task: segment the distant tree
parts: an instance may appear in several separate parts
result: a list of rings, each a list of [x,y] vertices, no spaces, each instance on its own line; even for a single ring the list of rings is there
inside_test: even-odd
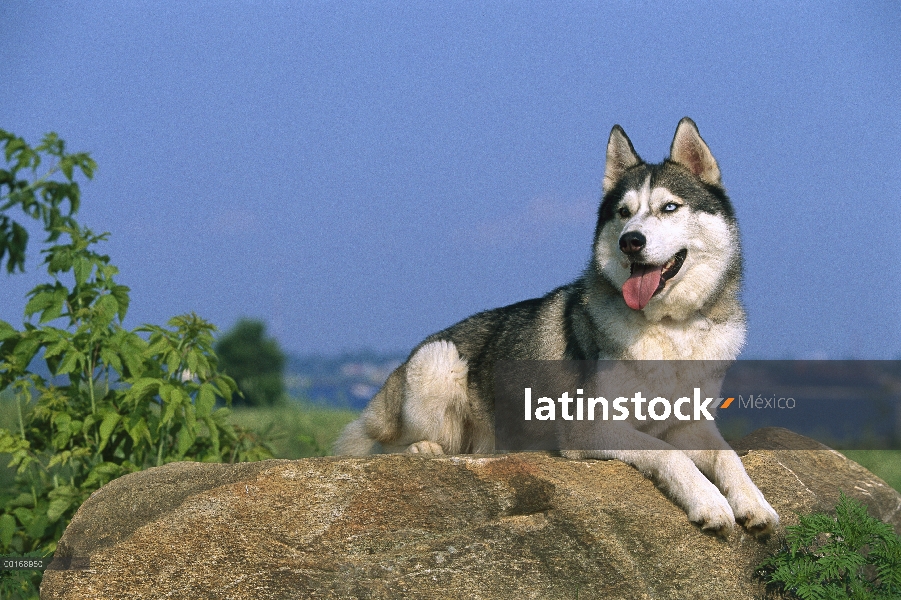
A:
[[[243,397],[236,394],[233,398],[233,403],[257,406],[270,406],[282,401],[284,394],[284,382],[283,377],[285,357],[276,340],[265,335],[265,324],[261,321],[249,319],[241,319],[232,329],[222,336],[215,346],[215,350],[220,360],[220,368],[234,379]]]

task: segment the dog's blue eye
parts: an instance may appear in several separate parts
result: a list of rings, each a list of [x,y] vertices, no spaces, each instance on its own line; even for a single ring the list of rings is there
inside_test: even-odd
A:
[[[664,213],[665,212],[672,212],[678,209],[679,205],[675,203],[667,203],[663,208]]]

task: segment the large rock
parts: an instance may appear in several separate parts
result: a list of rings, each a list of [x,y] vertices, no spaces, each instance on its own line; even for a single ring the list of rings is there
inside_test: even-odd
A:
[[[615,461],[576,461],[534,452],[504,455],[427,458],[409,455],[269,461],[239,465],[176,463],[122,477],[99,490],[81,506],[61,540],[56,556],[90,557],[90,570],[46,571],[40,592],[43,599],[212,598],[727,598],[762,598],[764,588],[753,576],[753,566],[778,546],[778,536],[763,544],[737,529],[728,541],[701,532],[653,484],[628,465]],[[797,523],[797,513],[831,509],[841,491],[865,502],[873,514],[901,529],[901,496],[859,465],[811,441],[816,450],[794,450],[802,440],[786,430],[770,429],[751,434],[741,446],[757,448],[742,456],[748,472],[787,524]]]

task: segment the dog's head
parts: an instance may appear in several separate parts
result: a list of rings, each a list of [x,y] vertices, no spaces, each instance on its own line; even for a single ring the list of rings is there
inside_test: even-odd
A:
[[[622,292],[623,300],[630,309],[643,311],[653,321],[668,317],[681,320],[703,308],[730,282],[737,285],[741,267],[739,236],[732,206],[724,190],[718,165],[692,120],[686,117],[678,125],[668,158],[662,164],[647,164],[636,153],[631,142],[619,125],[614,126],[608,141],[602,200],[599,212],[594,251],[594,269]]]

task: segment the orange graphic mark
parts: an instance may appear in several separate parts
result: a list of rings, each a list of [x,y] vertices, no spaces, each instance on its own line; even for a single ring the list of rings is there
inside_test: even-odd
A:
[[[723,409],[724,409],[728,408],[733,401],[735,397],[730,397],[718,408]]]

